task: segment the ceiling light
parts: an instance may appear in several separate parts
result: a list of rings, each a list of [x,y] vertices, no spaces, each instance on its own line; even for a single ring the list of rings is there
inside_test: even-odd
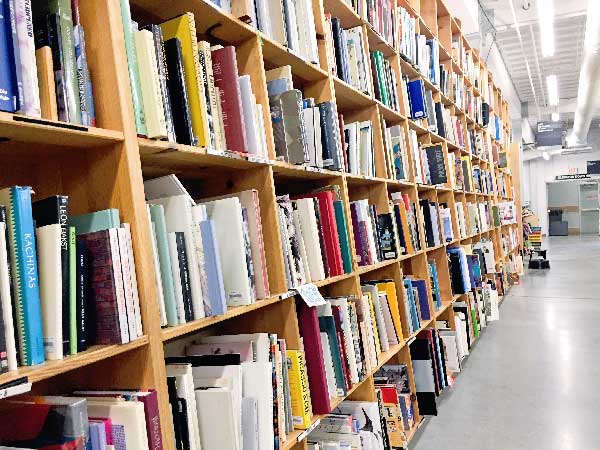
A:
[[[548,152],[547,151],[543,151],[542,154],[543,159],[547,161],[550,160],[550,156]]]
[[[537,0],[537,9],[540,32],[540,39],[543,57],[549,57],[554,56],[555,47],[554,42],[554,0]]]
[[[548,101],[550,106],[557,106],[559,103],[558,86],[557,75],[548,75],[546,79],[547,85]]]
[[[554,123],[555,122],[559,121],[560,117],[560,116],[558,112],[553,112],[551,116],[551,119]]]

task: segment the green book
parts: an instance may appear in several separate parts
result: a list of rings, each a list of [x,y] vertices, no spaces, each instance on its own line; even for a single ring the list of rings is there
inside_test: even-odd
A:
[[[335,326],[335,321],[333,315],[331,315],[331,304],[318,306],[318,310],[321,314],[321,306],[329,307],[329,312],[326,312],[318,317],[320,331],[327,334],[329,341],[329,345],[333,363],[334,369],[336,386],[340,392],[343,392],[342,396],[346,396],[346,383],[343,369],[342,356],[340,352],[340,346],[337,333]]]
[[[351,251],[347,229],[347,225],[343,202],[339,200],[334,202],[334,209],[338,234],[342,259],[343,263],[344,273],[348,274],[353,271]]]
[[[127,59],[131,93],[136,125],[137,134],[147,136],[147,129],[143,102],[141,94],[141,87],[137,57],[136,48],[134,38],[134,25],[132,21],[129,0],[120,0],[120,5],[124,36],[125,46]]]
[[[493,207],[492,205],[492,212],[493,216],[494,226],[500,226],[501,224],[501,222],[499,214],[499,210],[498,206],[494,205]]]
[[[112,228],[120,228],[120,214],[119,210],[114,208],[70,217],[69,220],[69,225],[75,227],[77,235],[85,234]]]
[[[179,324],[176,305],[175,292],[168,241],[168,235],[167,231],[163,205],[148,204],[151,220],[154,225],[154,228],[160,267],[166,318],[169,326],[175,326]]]
[[[389,106],[389,101],[388,88],[386,80],[383,53],[379,51],[374,51],[375,56],[377,72],[381,94],[381,101],[384,105]]]
[[[66,83],[66,90],[68,118],[70,123],[77,124],[82,124],[81,113],[80,95],[75,52],[75,44],[73,32],[73,26],[71,0],[48,0],[48,9],[51,14],[57,14],[60,19],[60,29],[62,48],[62,57],[63,67]]]
[[[69,311],[69,324],[70,346],[70,354],[74,356],[77,352],[77,345],[78,341],[77,334],[77,318],[76,305],[77,301],[76,290],[76,268],[77,264],[76,255],[76,231],[75,227],[71,226],[68,231],[69,233]]]
[[[474,333],[475,338],[478,338],[480,333],[479,330],[479,324],[477,320],[477,313],[475,309],[472,309],[471,312],[472,317],[472,321]]]

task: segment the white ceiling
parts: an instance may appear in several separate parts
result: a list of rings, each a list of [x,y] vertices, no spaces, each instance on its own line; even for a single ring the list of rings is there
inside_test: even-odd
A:
[[[523,44],[522,49],[510,6],[510,0],[480,0],[482,10],[481,32],[488,31],[483,47],[485,58],[485,51],[494,40],[500,51],[521,101],[528,102],[530,115],[537,115],[538,110],[542,119],[546,119],[552,109],[548,107],[546,75],[557,74],[559,90],[561,118],[565,120],[572,119],[577,93],[586,23],[586,0],[554,0],[555,12],[554,26],[555,34],[555,53],[553,57],[543,58],[541,48],[536,2],[545,0],[512,0],[515,10]],[[526,68],[526,59],[529,64],[531,75],[531,81]],[[486,28],[486,22],[491,22],[491,26]]]

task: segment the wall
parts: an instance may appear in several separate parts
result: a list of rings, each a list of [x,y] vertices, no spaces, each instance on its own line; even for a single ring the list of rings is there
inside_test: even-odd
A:
[[[579,173],[586,173],[588,160],[600,160],[600,129],[595,128],[590,130],[588,137],[588,143],[594,150],[594,152],[574,155],[566,155],[554,156],[548,161],[541,158],[529,161],[523,163],[522,182],[523,187],[522,192],[523,204],[529,204],[535,213],[539,215],[543,231],[547,235],[547,207],[546,182],[554,181],[556,175],[568,174],[572,169]]]

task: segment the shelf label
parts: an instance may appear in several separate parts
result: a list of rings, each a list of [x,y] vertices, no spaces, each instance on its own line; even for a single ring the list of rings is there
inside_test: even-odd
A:
[[[310,427],[300,434],[297,438],[297,442],[300,442],[304,440],[320,423],[321,419],[317,419]]]
[[[327,304],[325,300],[315,285],[311,283],[296,287],[297,292],[309,307]]]

